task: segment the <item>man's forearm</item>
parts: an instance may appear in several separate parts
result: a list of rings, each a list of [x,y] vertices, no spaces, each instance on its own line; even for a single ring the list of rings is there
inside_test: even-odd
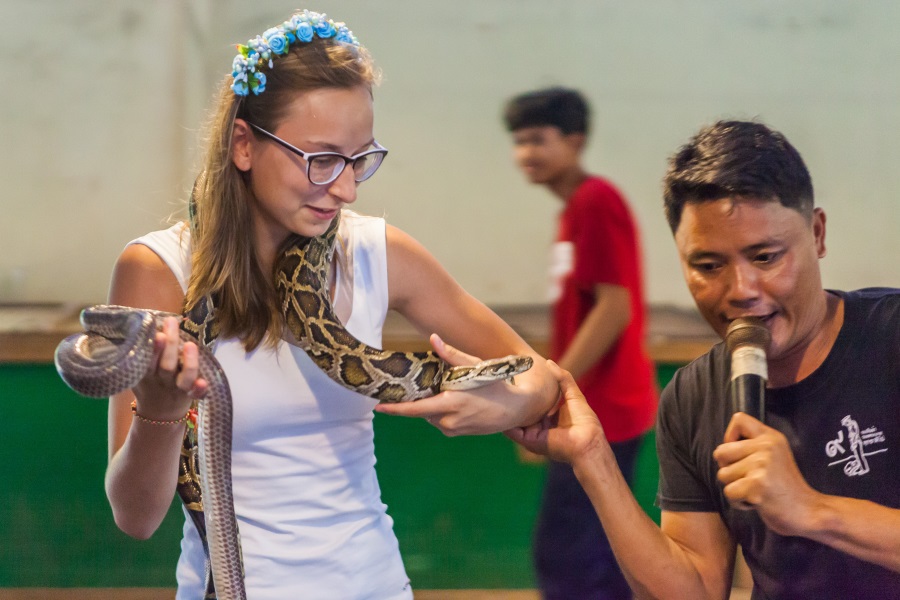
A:
[[[868,562],[874,563],[896,572],[900,572],[900,510],[886,507],[869,501],[835,496],[822,496],[820,504],[812,510],[808,531],[800,534],[804,536]]]
[[[603,526],[623,573],[637,596],[643,598],[727,598],[734,556],[734,546],[715,515],[709,513],[707,522],[713,527],[693,532],[700,540],[698,553],[683,547],[661,530],[646,514],[637,502],[616,464],[611,450],[607,444],[595,448],[591,456],[578,460],[573,466],[575,473],[591,500]],[[707,513],[696,513],[693,518],[707,519]]]

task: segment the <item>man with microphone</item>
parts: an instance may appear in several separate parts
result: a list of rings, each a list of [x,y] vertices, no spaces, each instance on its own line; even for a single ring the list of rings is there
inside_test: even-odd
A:
[[[661,397],[657,427],[662,515],[660,528],[643,513],[617,469],[601,427],[569,375],[552,364],[564,395],[557,414],[532,427],[508,432],[509,436],[529,449],[569,462],[592,501],[627,580],[638,597],[693,599],[729,597],[736,546],[740,544],[754,580],[753,598],[859,598],[900,599],[900,290],[880,288],[846,292],[823,289],[818,261],[825,255],[825,213],[814,205],[811,179],[800,155],[782,135],[756,122],[724,121],[703,129],[673,156],[665,180],[665,212],[674,236],[687,285],[703,317],[727,340],[678,372]]]

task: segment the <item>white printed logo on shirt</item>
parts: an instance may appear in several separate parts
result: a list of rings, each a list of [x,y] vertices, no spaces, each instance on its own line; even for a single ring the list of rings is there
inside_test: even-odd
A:
[[[570,241],[560,241],[552,245],[550,254],[549,287],[547,297],[548,302],[553,303],[557,301],[562,294],[563,284],[566,277],[571,273],[574,268],[574,244]]]
[[[866,457],[877,453],[886,452],[887,448],[873,449],[886,442],[884,433],[873,426],[861,431],[856,420],[847,415],[840,421],[845,430],[839,430],[836,438],[827,443],[825,449],[827,455],[832,458],[840,456],[839,459],[829,463],[829,467],[843,463],[843,471],[848,476],[861,476],[871,471]]]

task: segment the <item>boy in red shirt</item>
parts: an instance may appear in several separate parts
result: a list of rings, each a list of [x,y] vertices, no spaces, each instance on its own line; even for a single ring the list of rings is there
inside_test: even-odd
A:
[[[580,164],[588,133],[589,107],[579,92],[561,87],[525,93],[512,99],[506,107],[505,122],[514,139],[514,159],[532,183],[543,185],[564,203],[551,256],[551,300],[553,304],[551,358],[572,373],[603,426],[624,475],[630,482],[642,435],[653,426],[657,402],[654,369],[644,346],[645,314],[638,232],[624,197],[608,180],[587,173]],[[567,464],[551,461],[535,532],[534,557],[538,584],[545,599],[630,599],[632,593],[621,573],[589,499]]]

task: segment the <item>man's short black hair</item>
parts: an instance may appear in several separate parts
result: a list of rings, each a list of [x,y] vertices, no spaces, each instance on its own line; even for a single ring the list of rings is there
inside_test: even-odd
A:
[[[702,129],[670,158],[668,171],[664,180],[664,202],[667,221],[673,233],[678,229],[685,203],[711,201],[732,197],[743,197],[775,201],[811,219],[814,206],[813,186],[810,175],[800,154],[783,135],[758,122],[744,121],[720,121]]]
[[[513,132],[520,129],[530,127],[555,126],[564,134],[579,133],[588,134],[590,110],[587,102],[580,92],[562,87],[552,87],[524,93],[513,98],[507,103],[504,113],[504,120],[508,131]]]

